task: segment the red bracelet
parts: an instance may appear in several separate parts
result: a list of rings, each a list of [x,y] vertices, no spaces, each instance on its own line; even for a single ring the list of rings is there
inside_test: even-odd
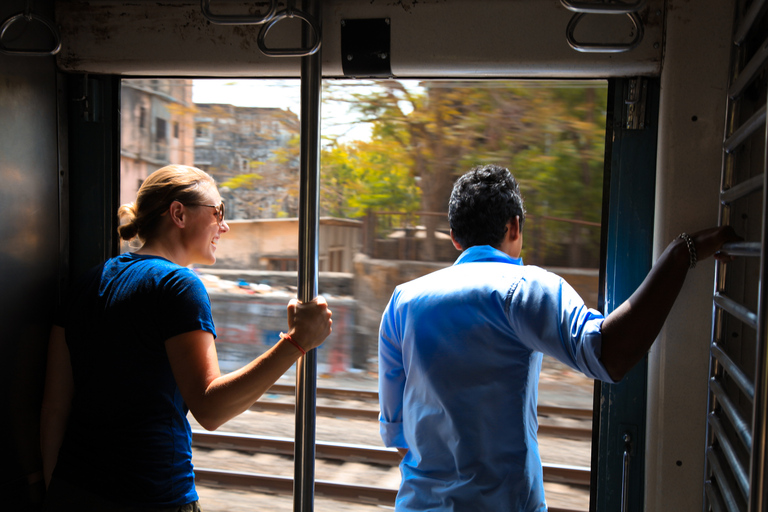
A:
[[[286,340],[296,347],[302,354],[302,355],[306,355],[306,351],[288,334],[281,332],[280,335],[281,340]]]

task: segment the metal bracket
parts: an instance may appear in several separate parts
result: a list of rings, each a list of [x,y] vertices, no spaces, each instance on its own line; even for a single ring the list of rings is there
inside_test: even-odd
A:
[[[629,80],[625,96],[624,105],[623,120],[625,129],[630,130],[638,130],[645,129],[647,123],[646,118],[647,112],[646,108],[648,87],[648,80],[644,77],[637,77]]]
[[[358,77],[391,77],[390,19],[386,18],[376,19],[341,19],[341,36],[342,68],[345,76]]]

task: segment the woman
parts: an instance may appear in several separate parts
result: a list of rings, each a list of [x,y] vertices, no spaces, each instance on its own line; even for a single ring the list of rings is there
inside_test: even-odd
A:
[[[250,407],[303,353],[320,345],[331,332],[331,313],[322,297],[304,305],[293,299],[288,305],[288,331],[270,350],[234,373],[220,375],[209,298],[199,278],[187,267],[192,264],[214,264],[218,239],[230,229],[224,219],[224,205],[211,176],[193,167],[173,165],[160,169],[147,178],[139,190],[136,202],[119,208],[121,239],[128,240],[138,237],[143,244],[139,250],[113,258],[88,273],[74,288],[61,322],[52,330],[42,416],[42,447],[48,510],[109,511],[199,511],[191,460],[191,431],[186,416],[189,410],[205,429],[213,430]]]

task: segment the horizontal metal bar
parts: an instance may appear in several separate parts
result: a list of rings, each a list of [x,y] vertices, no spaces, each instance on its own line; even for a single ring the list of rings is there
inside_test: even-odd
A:
[[[707,460],[718,483],[718,488],[729,512],[741,512],[733,492],[731,489],[723,471],[721,462],[717,453],[710,447],[707,451]]]
[[[707,480],[705,483],[705,489],[706,495],[709,500],[709,504],[712,512],[725,512],[725,505],[723,502],[722,496],[716,486],[712,484],[711,480]]]
[[[631,3],[609,3],[603,2],[567,0],[561,0],[561,4],[567,9],[573,12],[600,14],[626,14],[640,11],[645,8],[647,4],[647,0],[636,0]]]
[[[721,191],[720,196],[721,204],[726,205],[731,203],[763,188],[764,184],[764,175],[760,174],[742,182],[726,190]]]
[[[737,385],[742,392],[746,395],[750,402],[754,401],[755,390],[754,383],[746,375],[743,371],[728,355],[718,344],[713,343],[710,348],[713,356],[726,371],[731,378]]]
[[[765,4],[765,0],[754,0],[748,10],[740,21],[733,40],[734,44],[738,46],[743,43],[752,27],[759,13]]]
[[[752,445],[752,435],[750,427],[743,418],[736,408],[733,402],[727,394],[721,384],[713,377],[710,381],[710,389],[712,390],[719,405],[731,423],[747,451],[751,451]]]
[[[715,305],[729,313],[754,329],[757,329],[757,315],[746,307],[723,294],[718,292],[714,294],[713,298]]]
[[[733,99],[741,95],[746,88],[760,71],[768,57],[768,40],[765,40],[760,46],[751,59],[741,71],[729,89],[728,93],[730,98]]]
[[[720,252],[726,255],[746,257],[760,257],[762,252],[761,242],[736,242],[734,243],[728,243],[723,245]]]
[[[753,113],[746,122],[741,125],[724,141],[723,146],[724,150],[728,153],[732,152],[736,149],[751,135],[760,129],[764,127],[766,116],[766,105],[763,105],[761,108]]]
[[[747,469],[745,469],[738,457],[729,438],[727,436],[720,420],[714,413],[710,413],[708,418],[715,435],[725,457],[726,462],[728,463],[742,494],[745,499],[748,499],[749,487],[749,483]]]

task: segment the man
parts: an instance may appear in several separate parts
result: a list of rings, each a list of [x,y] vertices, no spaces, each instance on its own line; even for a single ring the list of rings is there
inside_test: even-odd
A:
[[[591,377],[609,382],[619,381],[645,354],[657,335],[681,287],[689,267],[719,250],[723,243],[738,239],[730,228],[715,228],[680,237],[669,245],[636,293],[606,318],[588,307],[563,279],[538,267],[524,266],[520,260],[525,212],[517,183],[507,169],[492,165],[474,168],[455,183],[448,208],[453,245],[462,252],[454,265],[397,287],[383,315],[379,338],[380,431],[386,446],[395,447],[404,455],[401,465],[402,480],[396,503],[396,511],[454,511],[489,512],[546,511],[541,463],[537,441],[537,392],[542,354],[547,354]]]

